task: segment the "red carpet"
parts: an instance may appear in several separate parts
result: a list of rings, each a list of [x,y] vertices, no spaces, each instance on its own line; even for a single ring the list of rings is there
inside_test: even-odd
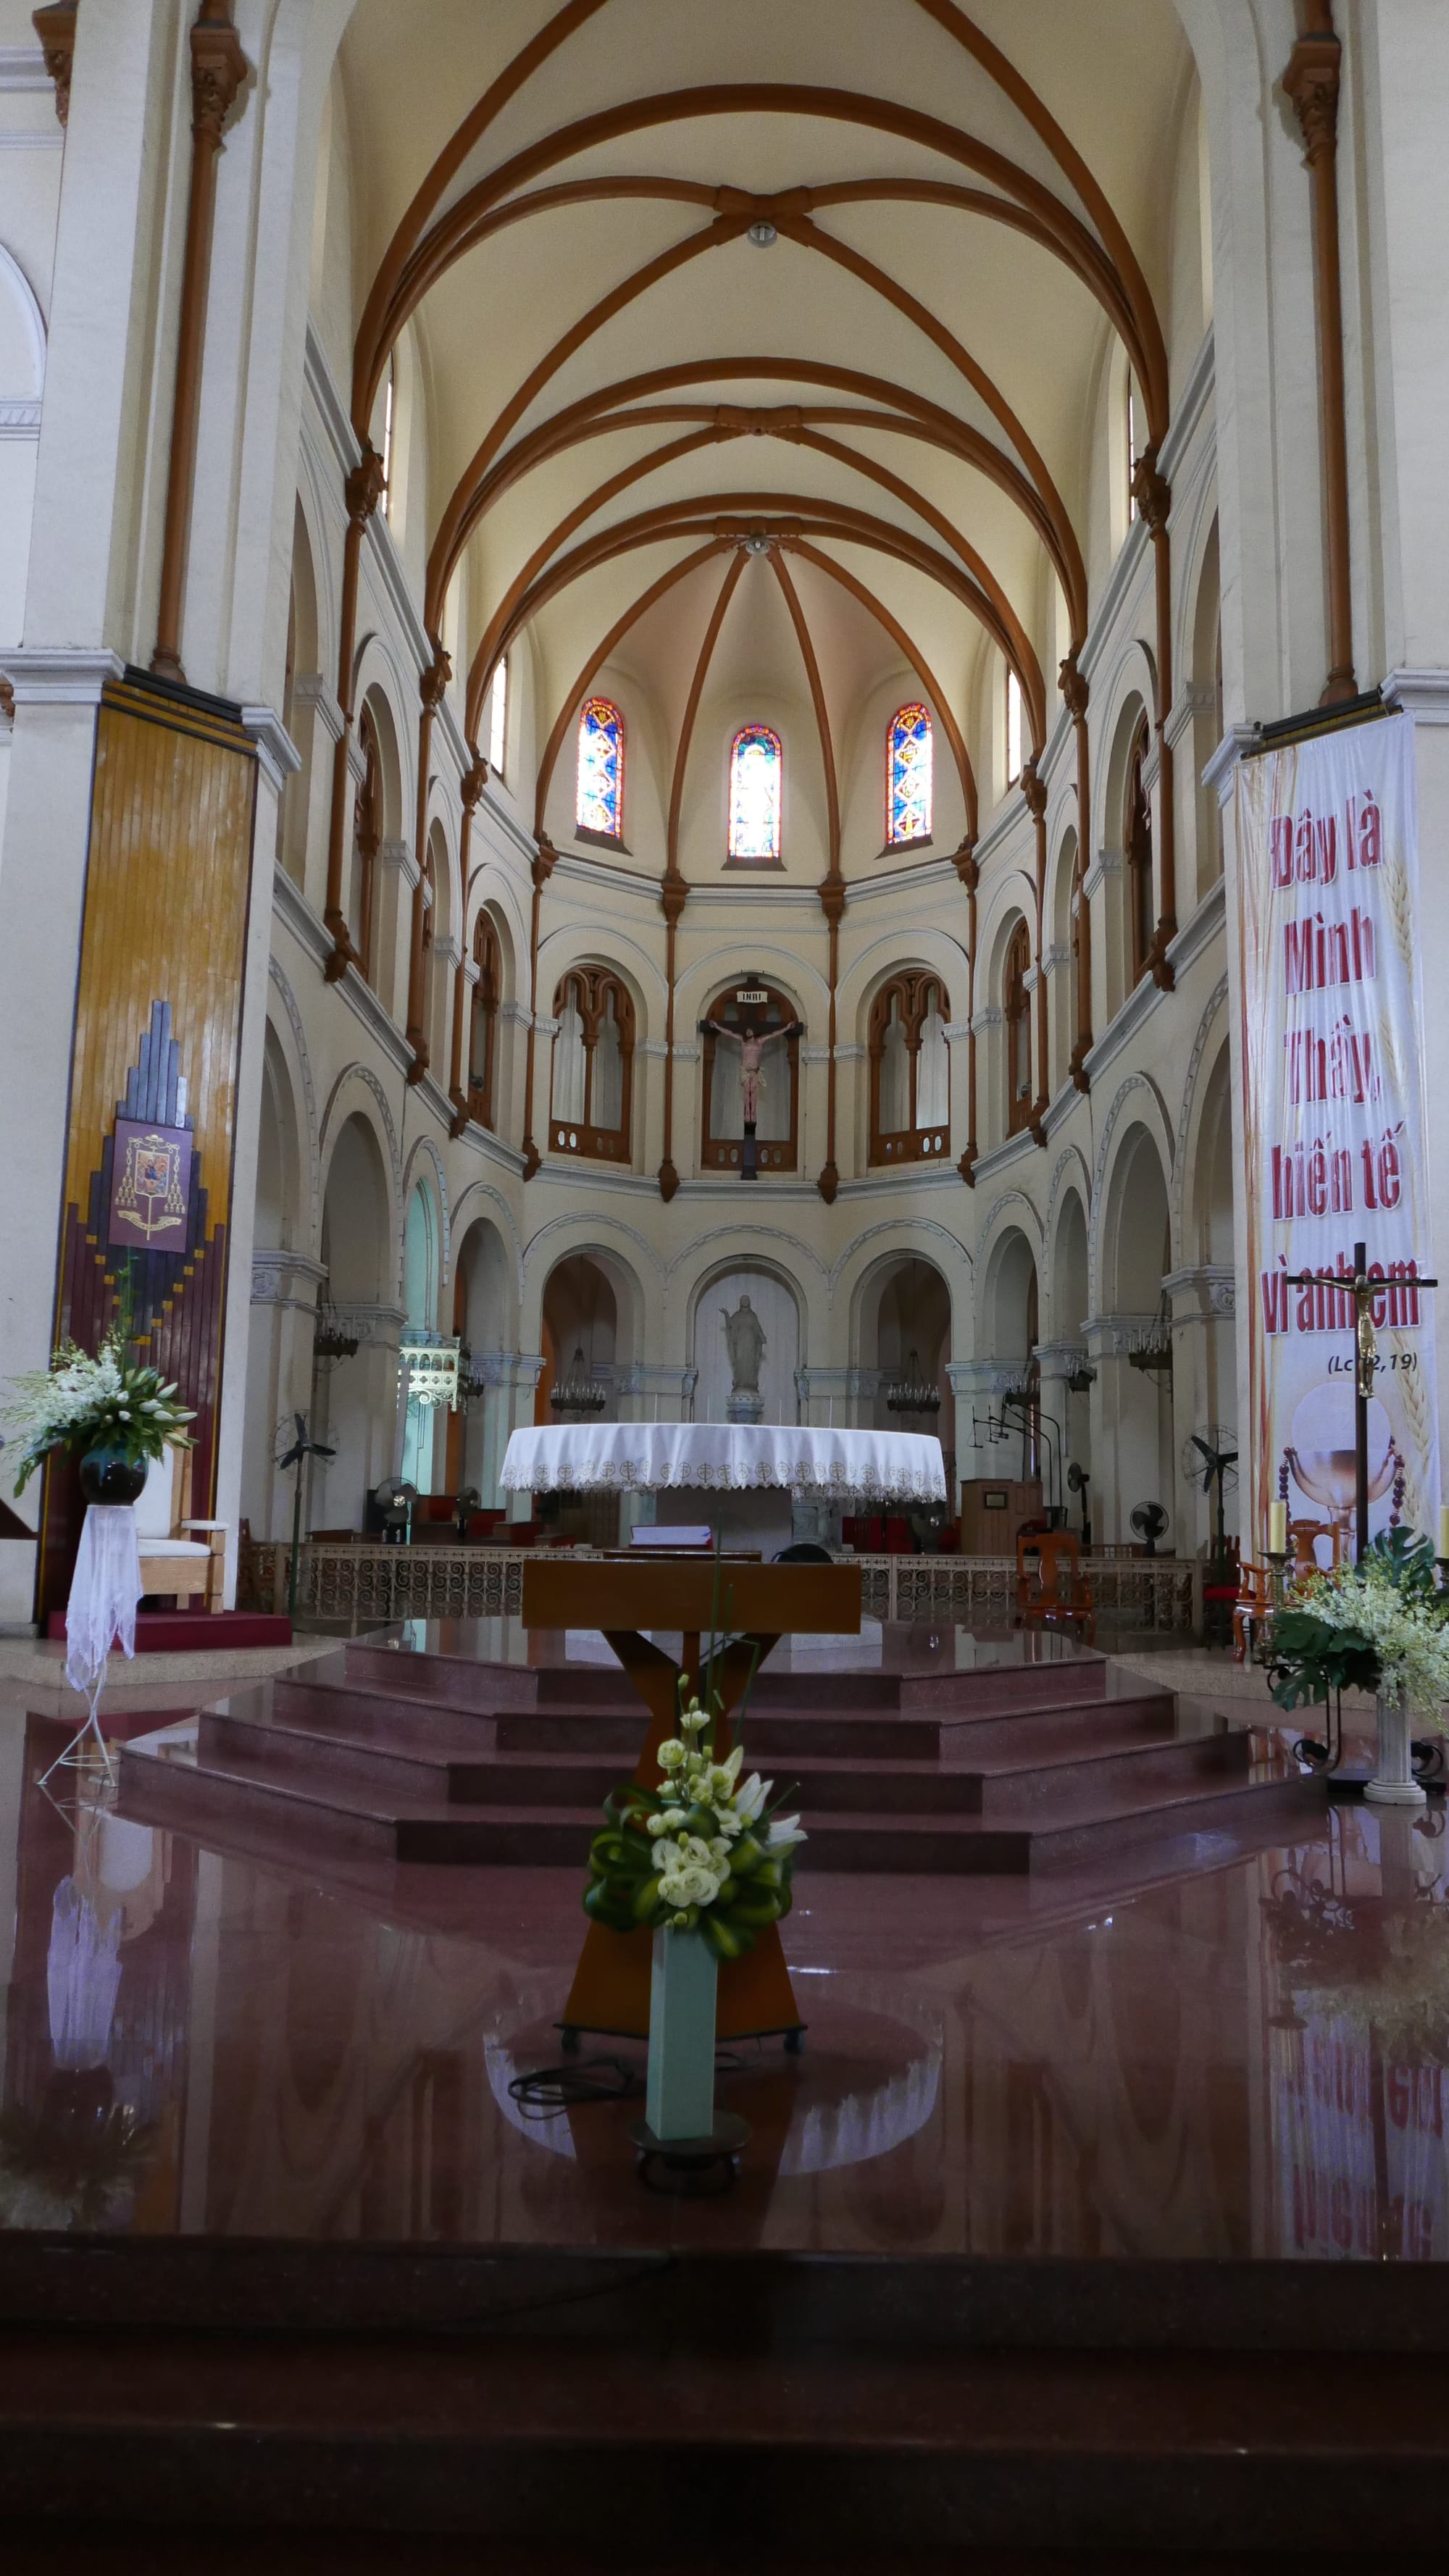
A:
[[[292,1642],[293,1630],[288,1616],[242,1612],[195,1613],[142,1611],[136,1616],[136,1653],[189,1652],[219,1649],[286,1646]],[[65,1613],[53,1611],[48,1620],[47,1635],[51,1640],[66,1642]]]

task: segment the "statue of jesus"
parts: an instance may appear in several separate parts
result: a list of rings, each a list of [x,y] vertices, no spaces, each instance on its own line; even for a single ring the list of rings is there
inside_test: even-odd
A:
[[[766,1336],[748,1295],[743,1292],[734,1313],[721,1309],[732,1380],[732,1394],[757,1396],[759,1392],[759,1372],[766,1346]]]
[[[759,1094],[765,1086],[761,1068],[762,1057],[767,1048],[804,1034],[804,1024],[797,1020],[768,1035],[762,1035],[752,1022],[747,1022],[739,1035],[708,1018],[699,1023],[700,1032],[739,1048],[744,1127],[746,1134],[752,1134],[756,1126]]]

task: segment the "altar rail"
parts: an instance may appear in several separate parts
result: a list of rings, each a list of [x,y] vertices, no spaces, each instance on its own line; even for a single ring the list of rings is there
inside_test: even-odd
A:
[[[298,1614],[367,1628],[405,1617],[456,1618],[517,1614],[521,1608],[522,1570],[539,1552],[527,1549],[307,1542],[300,1552]],[[1015,1602],[1015,1559],[981,1556],[860,1555],[864,1614],[885,1621],[949,1620],[964,1626],[1010,1626]],[[1101,1628],[1114,1632],[1191,1632],[1201,1624],[1200,1565],[1160,1556],[1083,1559]],[[286,1542],[252,1542],[241,1550],[238,1606],[269,1612],[286,1610],[289,1550]]]

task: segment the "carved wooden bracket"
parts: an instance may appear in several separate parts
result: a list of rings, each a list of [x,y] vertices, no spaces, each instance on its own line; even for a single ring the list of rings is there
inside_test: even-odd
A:
[[[67,125],[73,56],[76,36],[77,0],[49,0],[49,5],[37,7],[32,14],[32,21],[41,45],[45,68],[54,85],[57,117],[63,128]]]

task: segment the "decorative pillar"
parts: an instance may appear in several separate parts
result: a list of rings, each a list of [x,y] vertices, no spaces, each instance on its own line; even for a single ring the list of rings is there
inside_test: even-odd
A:
[[[662,880],[660,898],[666,925],[666,974],[667,988],[664,1078],[662,1155],[657,1177],[661,1198],[667,1205],[679,1189],[679,1176],[672,1157],[675,1036],[676,970],[677,926],[688,897],[688,883],[671,864]]]
[[[557,850],[540,834],[531,872],[533,890],[530,941],[530,1012],[526,1049],[523,1154],[524,1158],[522,1177],[525,1182],[530,1180],[541,1166],[541,1157],[533,1135],[536,1038],[538,1011],[537,975],[542,893],[557,863]]]
[[[967,897],[967,989],[965,1023],[967,1034],[967,1070],[966,1141],[956,1167],[967,1187],[974,1187],[974,1167],[979,1157],[978,1128],[977,1061],[975,1027],[975,989],[979,874],[974,838],[965,839],[954,854],[954,864]]]
[[[1036,1000],[1037,1090],[1026,1126],[1038,1148],[1047,1147],[1044,1119],[1049,1102],[1049,1041],[1046,982],[1042,973],[1043,935],[1047,864],[1046,811],[1047,793],[1045,783],[1038,774],[1036,754],[1024,764],[1021,779],[1022,793],[1034,826],[1036,886],[1034,960]]]
[[[1075,647],[1059,666],[1059,687],[1073,725],[1077,774],[1077,847],[1070,906],[1070,934],[1074,965],[1076,1021],[1068,1068],[1073,1085],[1084,1094],[1091,1088],[1085,1062],[1093,1046],[1091,916],[1084,889],[1092,827],[1090,791],[1090,745],[1086,719],[1090,695],[1089,685],[1078,667]]]
[[[324,969],[327,981],[339,981],[350,963],[365,973],[366,965],[353,943],[345,915],[344,878],[351,797],[349,793],[350,755],[354,736],[356,616],[361,544],[366,527],[386,487],[381,456],[368,444],[344,483],[348,523],[344,547],[338,663],[337,696],[344,724],[334,754],[324,922],[334,941]]]
[[[459,871],[463,910],[461,952],[455,972],[455,981],[449,1095],[454,1111],[449,1134],[459,1137],[468,1123],[472,1065],[464,1062],[469,1040],[470,991],[479,973],[469,956],[467,918],[471,887],[471,845],[474,817],[488,777],[487,763],[475,753],[474,761],[462,779],[460,790],[462,808]],[[502,1043],[495,1027],[494,1047]]]
[[[1171,487],[1157,469],[1157,448],[1154,442],[1138,460],[1132,479],[1132,496],[1149,531],[1154,549],[1156,616],[1156,692],[1155,729],[1159,759],[1160,794],[1156,850],[1160,910],[1146,964],[1160,990],[1173,990],[1176,977],[1166,951],[1177,934],[1175,862],[1175,803],[1173,750],[1167,730],[1173,704],[1173,619],[1168,522],[1172,500]]]
[[[837,997],[840,924],[846,904],[845,883],[833,858],[831,872],[817,890],[828,927],[828,1030],[826,1155],[816,1183],[825,1204],[833,1205],[840,1184],[836,1158],[837,1138]]]
[[[1304,140],[1312,204],[1328,613],[1329,672],[1318,702],[1326,706],[1344,702],[1358,694],[1353,659],[1350,537],[1336,147],[1341,45],[1334,29],[1331,0],[1308,0],[1305,28],[1296,41],[1283,77],[1283,89],[1293,105]]]
[[[218,154],[224,123],[250,68],[230,19],[226,0],[205,0],[190,35],[193,108],[191,176],[181,297],[156,645],[150,667],[159,677],[184,684],[181,650],[182,606],[197,445],[197,426]]]
[[[411,911],[405,1036],[413,1054],[405,1079],[410,1086],[418,1084],[430,1065],[430,1050],[426,1026],[425,968],[427,811],[431,765],[431,743],[436,716],[451,677],[451,659],[441,644],[435,644],[435,660],[421,676],[416,834],[418,876],[414,886]]]

